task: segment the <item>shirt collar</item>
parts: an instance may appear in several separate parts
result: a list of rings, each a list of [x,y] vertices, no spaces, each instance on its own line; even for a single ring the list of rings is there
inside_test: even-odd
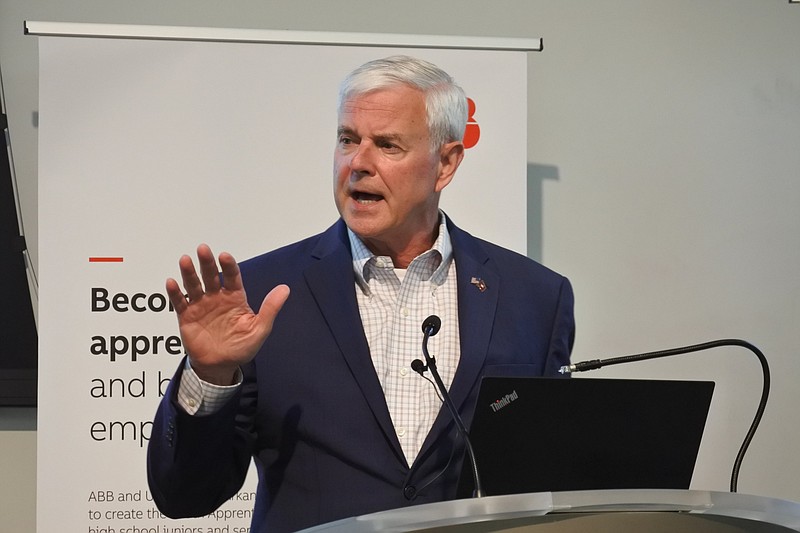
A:
[[[452,244],[446,222],[444,212],[439,210],[439,229],[438,236],[432,247],[415,258],[409,266],[411,269],[415,262],[424,261],[429,264],[430,278],[431,284],[442,285],[446,279],[450,264],[453,259]],[[353,266],[356,282],[365,294],[370,294],[369,286],[370,272],[371,265],[383,263],[383,267],[391,267],[392,263],[390,257],[379,257],[372,253],[358,236],[347,227],[353,261]]]

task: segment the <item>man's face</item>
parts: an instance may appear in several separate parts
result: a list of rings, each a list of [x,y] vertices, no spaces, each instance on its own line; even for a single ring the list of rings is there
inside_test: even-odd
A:
[[[431,150],[423,92],[407,86],[398,86],[367,93],[345,101],[340,112],[334,163],[334,191],[337,208],[350,229],[360,237],[374,253],[393,255],[421,247],[420,253],[431,245],[438,217],[438,194],[449,182],[464,152],[460,143],[450,143],[435,153]]]

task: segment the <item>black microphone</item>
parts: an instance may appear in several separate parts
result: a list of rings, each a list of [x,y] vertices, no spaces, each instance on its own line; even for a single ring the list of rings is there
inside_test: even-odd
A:
[[[677,355],[705,350],[722,346],[739,346],[748,349],[759,359],[762,369],[763,380],[762,393],[756,413],[735,460],[731,477],[730,492],[737,492],[738,479],[739,473],[744,456],[761,421],[769,395],[770,383],[770,372],[767,360],[763,353],[755,346],[745,341],[737,339],[723,339],[699,344],[676,348],[612,358],[603,360],[596,359],[563,366],[559,370],[561,374],[576,372],[588,371],[611,365],[640,361]]]
[[[437,333],[441,326],[441,319],[435,315],[431,315],[423,321],[422,328],[424,335],[422,345],[422,349],[427,365],[422,365],[422,360],[416,359],[411,363],[412,369],[422,375],[426,367],[431,373],[444,403],[450,412],[458,431],[464,440],[472,467],[472,472],[474,483],[473,497],[480,497],[484,496],[474,452],[471,441],[463,421],[458,412],[437,370],[435,359],[429,354],[427,345],[429,338]]]
[[[426,335],[426,339],[431,336],[435,336],[438,332],[441,327],[441,319],[435,315],[431,315],[425,319],[422,325],[422,330]]]
[[[427,366],[419,359],[414,359],[411,363],[411,369],[417,373],[421,375],[423,375],[426,370],[427,370]]]

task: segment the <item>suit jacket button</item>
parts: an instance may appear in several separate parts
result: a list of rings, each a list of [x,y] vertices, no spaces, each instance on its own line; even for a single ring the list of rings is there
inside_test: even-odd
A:
[[[403,493],[406,499],[411,500],[415,499],[417,492],[416,488],[413,486],[407,486],[403,489]]]

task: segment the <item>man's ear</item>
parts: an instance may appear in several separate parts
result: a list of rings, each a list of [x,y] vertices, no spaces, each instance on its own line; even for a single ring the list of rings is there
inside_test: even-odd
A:
[[[454,141],[443,145],[439,153],[439,172],[436,185],[436,192],[441,192],[450,182],[453,178],[457,169],[464,157],[464,144],[460,141]]]

